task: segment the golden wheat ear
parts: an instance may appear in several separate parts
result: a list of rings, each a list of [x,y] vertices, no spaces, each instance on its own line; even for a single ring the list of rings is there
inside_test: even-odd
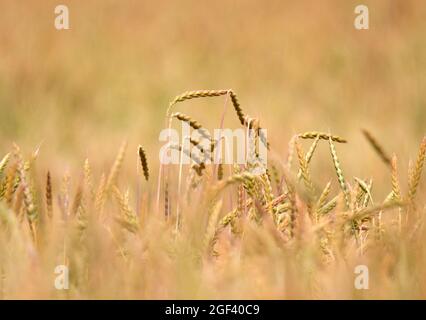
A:
[[[139,145],[138,149],[138,153],[142,168],[145,179],[147,182],[149,179],[149,171],[147,159],[146,154],[143,148]]]
[[[0,178],[1,178],[8,163],[10,158],[10,153],[6,154],[0,162]]]
[[[95,195],[94,187],[93,183],[92,174],[92,170],[88,159],[86,159],[84,163],[84,179],[85,187],[89,192],[91,198],[93,199]]]
[[[122,166],[125,154],[127,147],[127,141],[123,142],[120,148],[114,163],[111,169],[106,182],[106,193],[110,192],[113,185],[115,185]]]
[[[332,135],[327,133],[315,131],[310,131],[298,135],[299,138],[304,139],[315,139],[318,137],[322,140],[328,140],[330,139],[335,142],[342,143],[347,143],[347,140],[341,137],[336,135]]]
[[[329,136],[329,140],[330,150],[335,170],[338,178],[339,184],[341,188],[344,195],[345,205],[346,205],[346,209],[349,209],[351,200],[350,199],[350,195],[340,164],[335,147],[332,141],[332,136]]]
[[[398,201],[402,201],[399,179],[398,178],[397,159],[396,155],[394,153],[391,160],[391,173],[392,193],[392,198],[393,198]]]
[[[317,136],[312,144],[305,157],[305,161],[308,166],[310,162],[319,142],[320,138],[321,137]],[[301,178],[302,174],[302,172],[300,168],[297,177],[299,179]]]
[[[417,191],[421,176],[424,163],[425,159],[426,149],[426,135],[421,142],[416,162],[410,174],[409,178],[408,199],[410,202],[414,201],[415,196]]]
[[[246,121],[245,120],[245,116],[243,112],[239,102],[236,94],[230,88],[225,90],[201,90],[184,92],[183,94],[176,96],[174,100],[170,102],[169,106],[167,110],[167,116],[169,115],[172,108],[176,103],[198,98],[213,97],[223,96],[229,94],[234,108],[236,112],[241,125],[245,125]]]
[[[27,180],[25,164],[19,147],[15,143],[14,148],[15,149],[14,153],[17,163],[17,171],[20,179],[20,183],[23,189],[24,202],[27,219],[30,229],[32,237],[35,243],[37,243],[37,232],[36,227],[38,220],[38,214],[33,200],[33,196],[31,188]]]

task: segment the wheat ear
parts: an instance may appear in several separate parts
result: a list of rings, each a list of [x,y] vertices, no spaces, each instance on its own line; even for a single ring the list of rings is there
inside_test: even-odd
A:
[[[114,163],[110,171],[109,175],[107,179],[105,191],[108,193],[111,191],[112,186],[116,184],[117,179],[122,166],[127,146],[127,142],[125,140],[121,146],[118,153]]]
[[[384,149],[377,140],[368,130],[364,129],[362,131],[365,137],[370,144],[385,164],[390,166],[391,164],[391,160],[390,158],[384,150]]]
[[[311,131],[310,132],[306,132],[298,135],[299,138],[306,139],[315,139],[318,137],[323,140],[328,140],[330,139],[335,142],[341,143],[345,143],[348,141],[347,140],[339,136],[328,134],[323,132]]]
[[[117,222],[118,222],[125,228],[132,233],[136,233],[139,227],[139,223],[137,215],[134,212],[129,205],[128,196],[123,195],[117,187],[113,185],[112,189],[120,208],[121,216],[116,218]]]
[[[312,144],[305,157],[306,164],[308,165],[310,162],[319,142],[320,138],[321,137],[317,136]],[[299,179],[301,178],[302,174],[302,172],[300,168],[297,177]]]
[[[391,159],[391,176],[392,190],[393,198],[399,201],[403,200],[402,199],[399,181],[398,176],[397,162],[397,158],[395,154],[394,153]]]
[[[9,153],[7,154],[6,154],[0,162],[0,178],[1,178],[6,167],[9,161],[10,157],[10,153]]]
[[[95,194],[92,176],[92,170],[88,159],[86,159],[84,163],[84,177],[85,185],[92,199],[94,198]]]
[[[49,218],[52,218],[53,212],[53,202],[52,185],[50,172],[48,170],[47,174],[46,183],[46,206],[47,214]]]
[[[139,145],[138,149],[138,153],[143,171],[144,176],[146,181],[150,180],[149,179],[149,171],[147,159],[146,154],[143,148]]]
[[[83,185],[81,182],[78,186],[76,193],[74,197],[71,209],[71,212],[73,216],[77,215],[78,212],[82,205],[83,195]]]
[[[329,181],[322,192],[317,202],[316,208],[317,206],[317,211],[325,205],[329,194],[331,190],[331,181]]]
[[[414,200],[420,180],[423,167],[425,159],[426,149],[426,135],[423,139],[421,144],[419,150],[416,162],[413,168],[409,178],[408,196],[408,200],[411,202]]]
[[[102,215],[105,202],[106,186],[106,181],[105,174],[102,174],[95,196],[95,208],[96,212],[98,215]]]
[[[19,183],[20,179],[19,177],[19,173],[17,176],[17,165],[15,162],[8,170],[4,184],[4,186],[2,192],[2,198],[4,198],[7,204],[10,205],[12,201],[13,195],[16,189],[16,183],[20,184]]]
[[[299,143],[296,141],[295,145],[298,157],[300,167],[301,175],[305,184],[306,188],[307,188],[310,195],[311,197],[314,193],[314,189],[309,170],[308,163],[305,156],[303,151]]]
[[[176,103],[198,98],[211,97],[216,97],[225,95],[229,94],[234,108],[237,114],[239,120],[242,125],[245,125],[246,121],[245,120],[245,116],[243,112],[239,102],[236,94],[230,88],[225,90],[201,90],[184,92],[183,94],[176,96],[174,100],[170,102],[169,106],[167,110],[167,115],[169,115],[172,108]]]
[[[38,218],[35,205],[34,205],[32,192],[26,178],[26,172],[23,159],[18,146],[14,144],[15,152],[15,156],[17,160],[17,165],[18,165],[17,169],[19,174],[21,184],[23,188],[25,209],[26,209],[26,213],[31,232],[34,242],[37,242],[36,225]]]
[[[329,141],[330,149],[334,166],[336,173],[338,178],[339,184],[343,192],[345,201],[346,208],[349,209],[350,207],[350,196],[346,183],[340,164],[336,151],[335,147],[332,141],[333,140],[331,136],[329,136]]]

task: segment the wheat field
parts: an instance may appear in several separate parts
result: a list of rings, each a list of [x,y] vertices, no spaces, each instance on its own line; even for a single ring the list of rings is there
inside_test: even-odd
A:
[[[426,4],[422,1],[365,1],[370,13],[370,29],[357,31],[353,25],[355,1],[267,1],[216,1],[207,5],[197,1],[104,1],[96,3],[69,0],[70,30],[56,30],[54,25],[56,1],[1,1],[0,7],[0,299],[426,299],[425,199],[426,113],[426,44],[424,39]],[[219,163],[163,164],[160,151],[164,144],[159,138],[161,130],[179,127],[185,123],[205,136],[214,128],[251,130],[267,150],[267,163]],[[58,288],[59,266],[68,268],[68,288]],[[359,267],[368,269],[368,283],[358,288]],[[211,158],[216,145],[204,150],[196,139],[189,144]],[[182,143],[172,146],[181,157],[186,151]]]

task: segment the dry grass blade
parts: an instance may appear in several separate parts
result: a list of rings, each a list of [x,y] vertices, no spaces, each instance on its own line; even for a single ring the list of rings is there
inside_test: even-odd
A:
[[[364,129],[362,131],[365,137],[376,152],[385,164],[390,166],[391,164],[391,160],[390,158],[384,150],[384,149],[377,140],[373,136],[368,130]]]

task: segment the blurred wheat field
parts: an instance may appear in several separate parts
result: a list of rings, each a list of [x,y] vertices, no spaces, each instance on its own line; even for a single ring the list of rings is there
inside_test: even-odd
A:
[[[425,190],[424,164],[426,107],[426,43],[424,39],[426,4],[422,1],[363,1],[370,11],[370,29],[360,31],[353,28],[355,1],[217,1],[208,4],[197,1],[68,1],[71,29],[59,31],[53,28],[55,1],[20,1],[4,0],[0,2],[0,157],[0,297],[5,298],[252,298],[425,299],[426,293],[424,234]],[[200,177],[190,166],[184,166],[179,189],[179,166],[171,166],[168,177],[161,177],[160,208],[156,206],[159,168],[159,132],[164,128],[167,106],[178,93],[200,89],[231,89],[237,93],[243,110],[269,131],[268,175],[253,178],[246,169],[226,165],[220,181],[213,166],[207,166]],[[174,109],[189,115],[210,129],[219,126],[225,104],[228,108],[223,125],[228,128],[242,127],[227,97],[185,100]],[[70,290],[55,290],[55,266],[63,264],[70,267]],[[354,286],[354,267],[366,264],[370,272],[369,290],[357,290]],[[295,137],[310,130],[345,137],[347,144],[323,139]],[[138,145],[142,145],[149,168],[149,178],[146,182],[138,153]],[[305,157],[315,140],[318,144],[309,162]],[[365,128],[380,149],[362,135]],[[176,229],[176,215],[179,210],[182,220]],[[293,154],[292,166],[288,166],[288,154]],[[328,195],[321,195],[330,180]],[[168,205],[165,218],[166,187]]]

